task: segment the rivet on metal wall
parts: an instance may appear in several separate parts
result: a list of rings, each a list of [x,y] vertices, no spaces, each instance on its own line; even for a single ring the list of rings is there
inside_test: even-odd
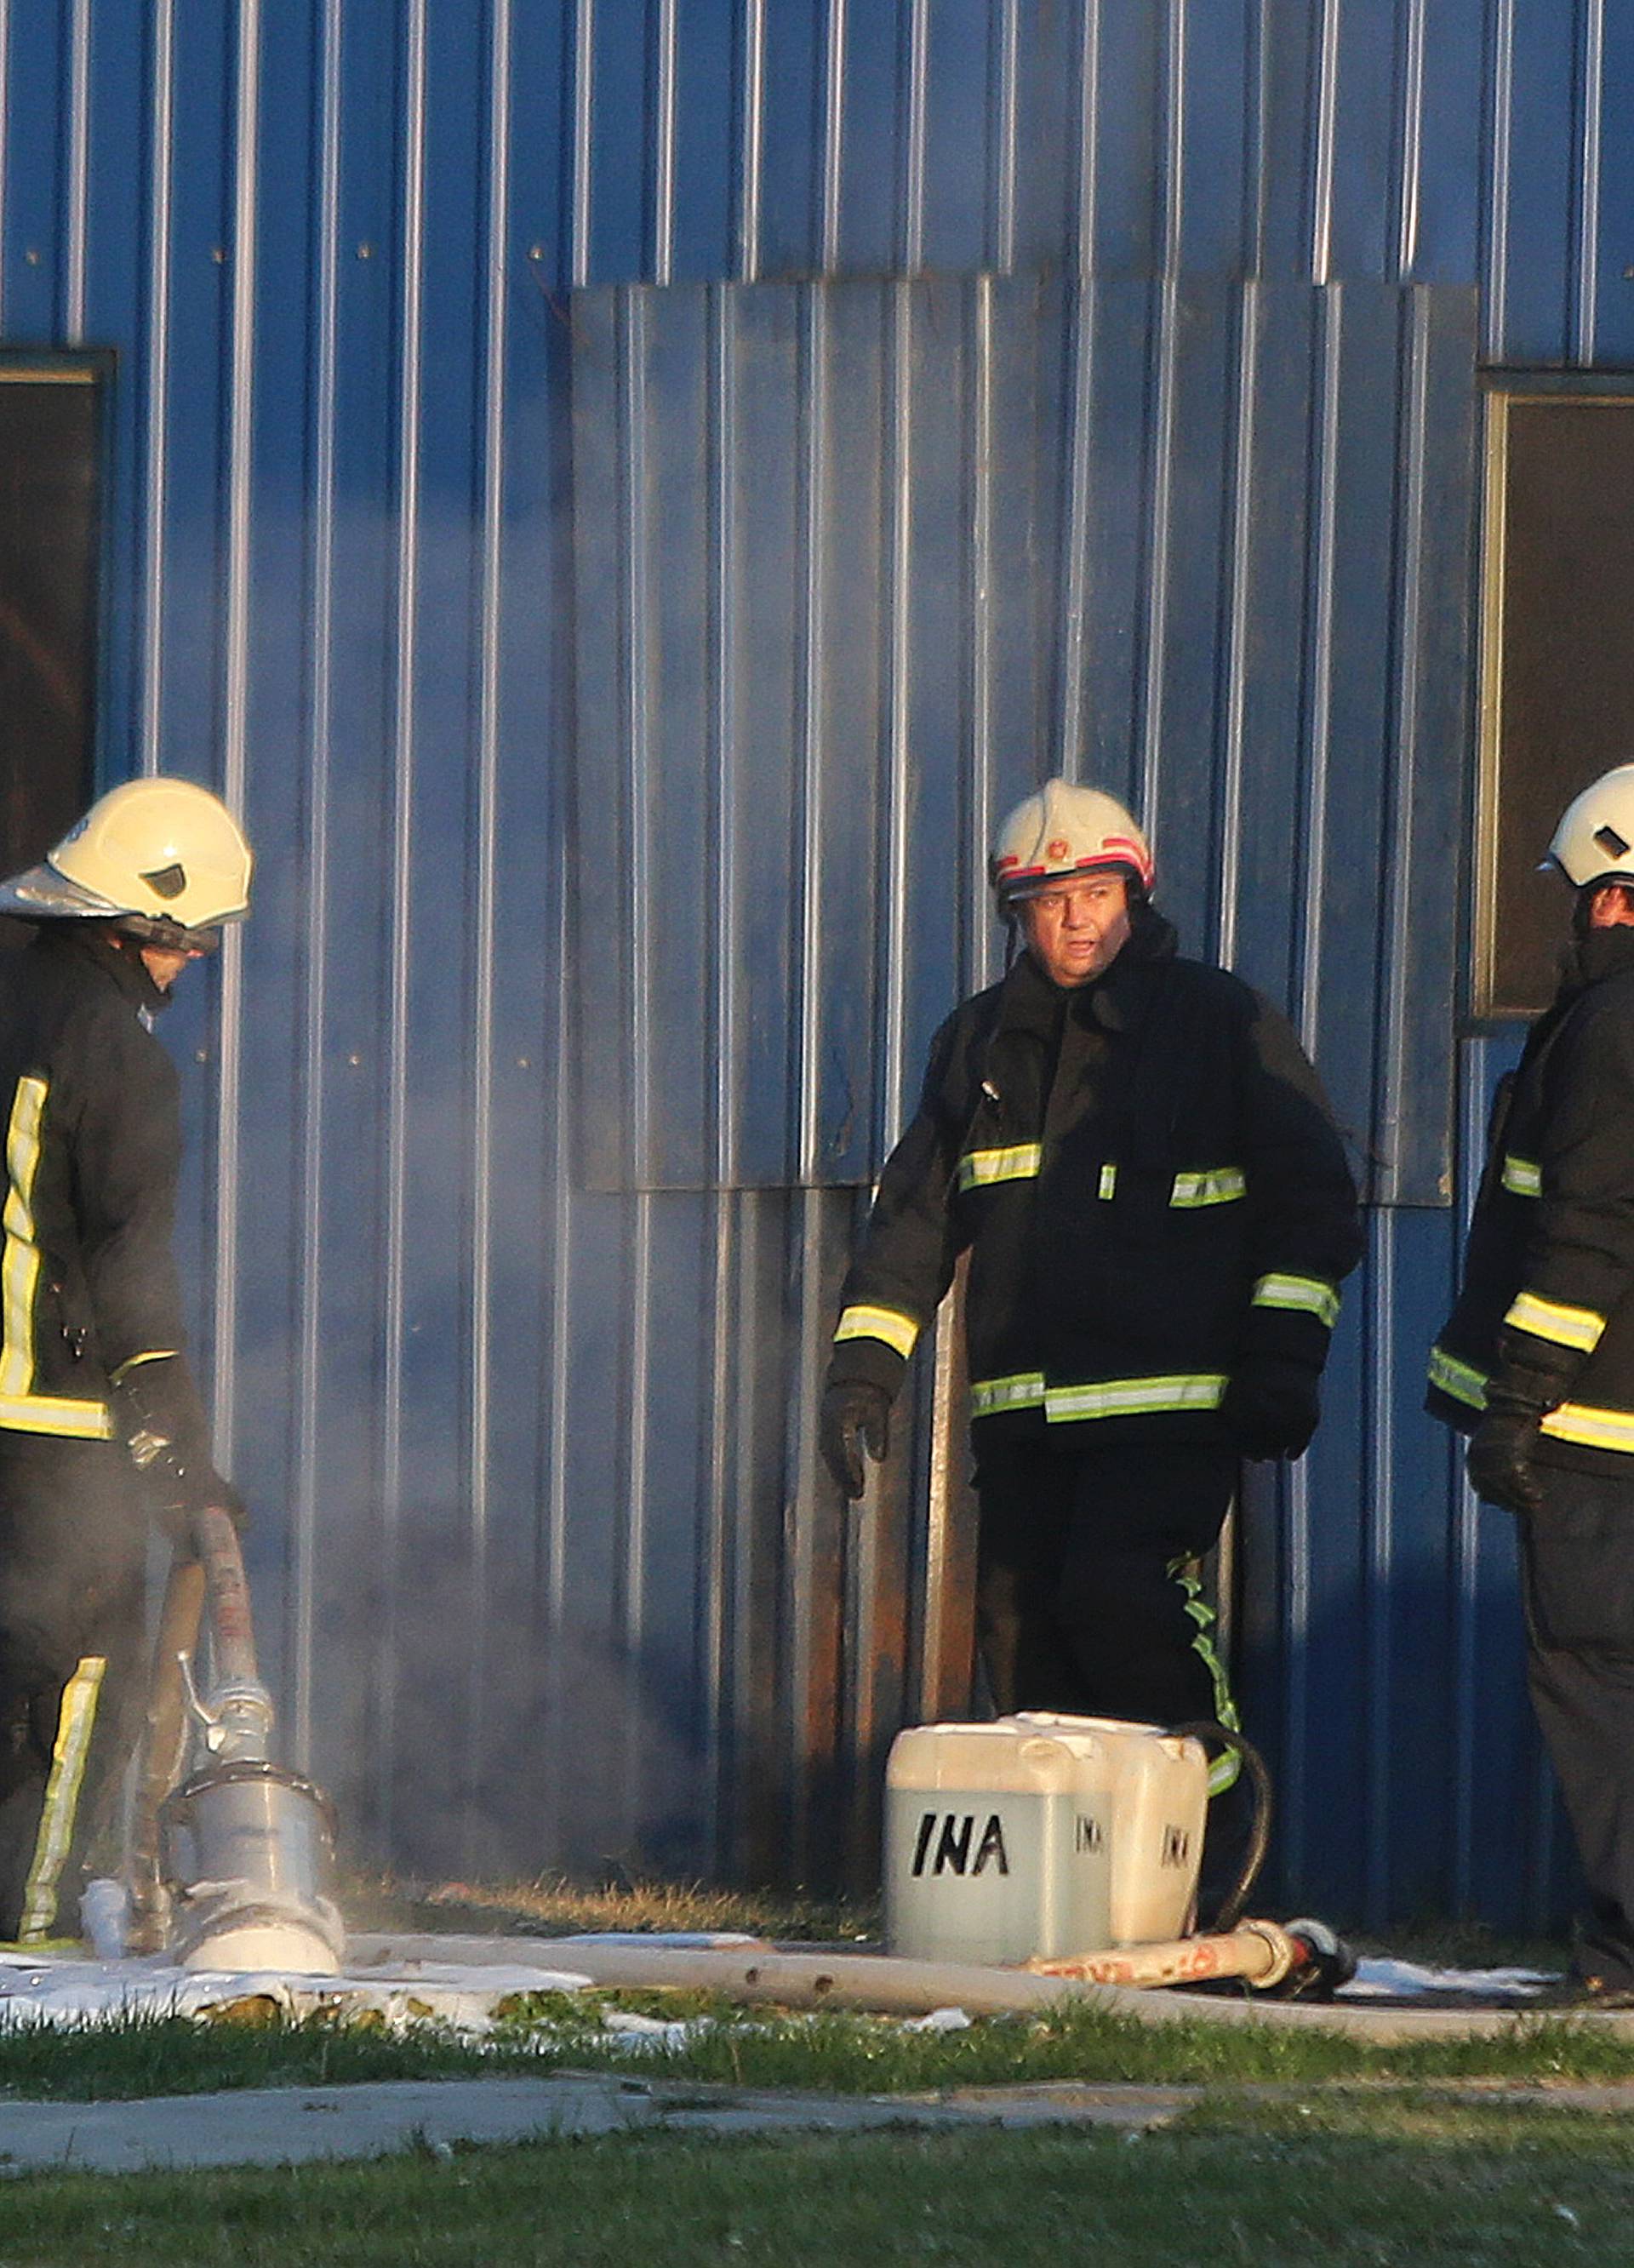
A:
[[[226,253],[223,247],[217,246],[212,248],[211,258],[216,264],[224,264],[226,258]]]
[[[26,263],[32,266],[39,266],[40,260],[40,254],[38,249],[33,247],[30,247],[26,250],[25,256]]]
[[[364,241],[359,243],[357,248],[357,256],[359,261],[366,261],[372,257],[372,247],[369,242]]]

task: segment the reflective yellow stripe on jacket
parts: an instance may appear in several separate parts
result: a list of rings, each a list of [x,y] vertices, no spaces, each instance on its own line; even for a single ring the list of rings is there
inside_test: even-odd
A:
[[[40,1128],[48,1092],[46,1080],[27,1075],[18,1081],[7,1130],[6,1164],[9,1183],[4,1210],[4,1249],[0,1256],[0,1427],[74,1438],[112,1439],[114,1430],[107,1407],[100,1402],[43,1395],[33,1393],[35,1368],[35,1302],[40,1264],[33,1207],[33,1191],[41,1149]]]
[[[1505,1313],[1505,1322],[1555,1344],[1587,1353],[1593,1351],[1606,1329],[1606,1317],[1597,1312],[1549,1300],[1524,1290],[1518,1294]]]
[[[1485,1406],[1488,1374],[1436,1346],[1432,1349],[1428,1369],[1429,1381],[1435,1388],[1479,1410]]]
[[[835,1343],[866,1337],[879,1339],[906,1359],[911,1354],[920,1330],[916,1320],[902,1313],[877,1306],[856,1305],[843,1309],[835,1332]]]
[[[1034,1143],[968,1152],[960,1160],[956,1176],[961,1191],[1008,1181],[1035,1178],[1041,1170],[1041,1145]]]
[[[1045,1400],[1045,1382],[1042,1373],[1023,1373],[998,1379],[973,1381],[969,1389],[972,1418],[988,1417],[1009,1410],[1043,1407]]]
[[[1169,1200],[1172,1208],[1197,1208],[1235,1201],[1246,1197],[1248,1185],[1245,1173],[1235,1167],[1218,1167],[1175,1174]]]
[[[1542,1432],[1563,1441],[1607,1450],[1634,1454],[1634,1411],[1602,1409],[1567,1402],[1561,1404],[1543,1417],[1541,1422]]]
[[[1328,1280],[1293,1274],[1269,1273],[1256,1280],[1250,1304],[1260,1307],[1309,1313],[1331,1330],[1341,1311],[1338,1288]]]
[[[1097,1381],[1086,1384],[1049,1387],[1041,1373],[1020,1373],[1000,1379],[973,1381],[970,1389],[972,1416],[979,1418],[1008,1410],[1041,1407],[1048,1423],[1080,1422],[1097,1418],[1214,1409],[1220,1404],[1227,1381],[1224,1373],[1176,1374]]]
[[[1537,1162],[1525,1159],[1514,1153],[1505,1153],[1501,1172],[1501,1185],[1512,1194],[1535,1198],[1541,1197],[1541,1167]]]

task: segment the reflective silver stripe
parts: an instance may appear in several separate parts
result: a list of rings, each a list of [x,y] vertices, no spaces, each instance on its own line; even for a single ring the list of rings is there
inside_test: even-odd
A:
[[[1203,1207],[1241,1199],[1246,1196],[1248,1184],[1245,1174],[1236,1167],[1219,1167],[1179,1174],[1174,1178],[1169,1202],[1172,1207],[1190,1208]]]
[[[1069,1422],[1103,1418],[1218,1408],[1228,1382],[1225,1373],[1167,1375],[1108,1381],[1085,1385],[1047,1388],[1044,1397],[1046,1418],[1050,1422]]]
[[[1634,1411],[1601,1409],[1564,1402],[1545,1416],[1541,1424],[1542,1432],[1579,1445],[1634,1454]]]
[[[981,1418],[1012,1410],[1042,1407],[1045,1401],[1045,1382],[1042,1373],[1023,1373],[994,1380],[973,1381],[970,1389],[971,1417]]]
[[[1527,1197],[1540,1197],[1542,1191],[1541,1166],[1536,1162],[1524,1159],[1514,1153],[1506,1153],[1504,1159],[1501,1177],[1502,1186],[1511,1193]]]
[[[4,1246],[0,1266],[0,1428],[77,1438],[111,1439],[114,1431],[108,1409],[102,1402],[35,1395],[34,1307],[40,1264],[31,1200],[41,1148],[40,1129],[48,1088],[45,1079],[27,1075],[18,1081],[7,1129],[5,1154],[8,1184],[3,1214]]]
[[[863,1337],[879,1339],[906,1359],[912,1351],[919,1333],[919,1325],[911,1316],[884,1307],[859,1305],[843,1309],[834,1336],[835,1344]]]
[[[83,1657],[64,1687],[59,1710],[59,1721],[31,1867],[23,1899],[18,1940],[24,1944],[49,1935],[56,1918],[60,1877],[70,1845],[96,1716],[99,1690],[107,1665],[106,1657]]]
[[[1516,1296],[1505,1314],[1505,1322],[1554,1343],[1584,1352],[1592,1351],[1604,1331],[1607,1318],[1596,1312],[1548,1300],[1524,1290]]]
[[[1437,1346],[1431,1351],[1428,1371],[1430,1383],[1446,1395],[1478,1410],[1485,1407],[1488,1375]]]
[[[960,1158],[957,1176],[961,1191],[1002,1182],[1037,1177],[1041,1161],[1041,1145],[1036,1143],[969,1152]]]
[[[1098,1194],[1100,1200],[1110,1201],[1115,1197],[1118,1169],[1115,1163],[1110,1162],[1102,1165],[1100,1174]]]
[[[1269,1273],[1257,1279],[1250,1303],[1255,1306],[1309,1313],[1331,1330],[1336,1322],[1341,1302],[1336,1287],[1326,1279],[1288,1274]]]

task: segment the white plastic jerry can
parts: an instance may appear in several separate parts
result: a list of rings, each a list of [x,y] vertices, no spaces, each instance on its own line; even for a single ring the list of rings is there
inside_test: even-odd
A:
[[[1022,1712],[1005,1720],[1021,1735],[1048,1735],[1082,1756],[1084,1770],[1095,1786],[1110,1780],[1108,1947],[1171,1941],[1187,1933],[1192,1924],[1208,1806],[1208,1759],[1201,1742],[1165,1734],[1156,1726],[1096,1718],[1076,1718],[1042,1712]]]
[[[1010,1723],[912,1727],[897,1735],[887,1761],[885,1834],[886,1939],[892,1952],[919,1959],[1000,1963],[1102,1948],[1110,1941],[1108,1817],[1113,1789],[1105,1751],[1082,1737],[1068,1742]]]

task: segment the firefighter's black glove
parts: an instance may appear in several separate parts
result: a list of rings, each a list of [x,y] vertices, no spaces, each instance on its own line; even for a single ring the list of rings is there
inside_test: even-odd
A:
[[[1249,1460],[1298,1459],[1309,1445],[1320,1418],[1319,1371],[1310,1365],[1284,1356],[1251,1353],[1241,1356],[1231,1372],[1220,1411],[1241,1454]]]
[[[820,1447],[827,1469],[848,1499],[860,1498],[865,1489],[864,1450],[876,1462],[884,1461],[888,1447],[890,1397],[882,1388],[863,1381],[830,1384],[825,1391],[820,1418]]]
[[[1531,1464],[1537,1440],[1542,1410],[1488,1408],[1470,1440],[1466,1455],[1468,1477],[1480,1499],[1517,1513],[1534,1513],[1542,1503],[1542,1491]]]
[[[239,1492],[213,1468],[207,1421],[184,1356],[170,1355],[137,1364],[120,1373],[114,1383],[114,1407],[149,1513],[174,1543],[189,1544],[195,1514],[211,1506],[226,1511],[241,1534],[247,1516]]]
[[[1466,1458],[1470,1482],[1481,1499],[1518,1513],[1534,1513],[1542,1501],[1542,1491],[1532,1465],[1542,1418],[1563,1397],[1564,1380],[1507,1355],[1488,1388],[1484,1411],[1471,1437]]]

